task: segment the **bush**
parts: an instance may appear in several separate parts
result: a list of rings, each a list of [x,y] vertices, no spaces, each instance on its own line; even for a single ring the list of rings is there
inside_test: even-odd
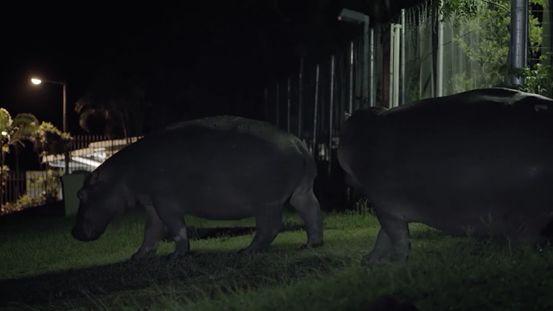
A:
[[[524,83],[521,89],[524,91],[534,93],[553,98],[553,67],[549,65],[545,65],[542,63],[537,63],[530,68],[526,68],[523,70],[521,75],[524,79]]]
[[[20,197],[16,202],[9,202],[5,204],[0,207],[0,215],[10,214],[21,211],[27,208],[36,206],[41,205],[45,203],[45,199],[43,197],[33,198],[26,194]]]

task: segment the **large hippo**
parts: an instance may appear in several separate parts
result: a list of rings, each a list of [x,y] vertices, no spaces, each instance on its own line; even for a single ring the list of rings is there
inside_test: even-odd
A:
[[[410,250],[408,222],[421,222],[450,234],[490,235],[506,237],[515,241],[540,241],[551,228],[553,217],[553,99],[503,88],[474,90],[450,96],[428,99],[388,110],[358,111],[348,120],[343,130],[338,155],[341,166],[346,171],[350,183],[362,190],[372,203],[381,227],[372,251],[366,259],[368,263],[392,260],[406,260]]]
[[[210,219],[238,219],[255,216],[257,230],[254,239],[244,251],[253,252],[267,248],[281,229],[283,206],[288,203],[295,207],[306,226],[308,240],[306,246],[316,246],[322,244],[323,232],[319,203],[313,192],[313,181],[316,175],[316,167],[313,159],[303,143],[293,135],[281,131],[267,123],[238,117],[220,116],[179,123],[128,146],[107,160],[91,174],[78,194],[80,202],[76,223],[72,233],[76,239],[84,241],[95,240],[101,235],[114,216],[137,204],[144,207],[148,213],[143,243],[132,258],[139,258],[154,252],[158,243],[167,233],[175,242],[174,256],[184,255],[190,250],[184,218],[187,214]]]

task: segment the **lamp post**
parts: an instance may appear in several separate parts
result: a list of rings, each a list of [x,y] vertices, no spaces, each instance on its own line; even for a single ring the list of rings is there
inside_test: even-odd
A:
[[[66,83],[64,82],[48,80],[44,80],[37,77],[31,77],[30,80],[31,84],[38,86],[44,83],[57,85],[62,87],[62,130],[64,133],[67,132],[67,104],[66,87]],[[64,153],[65,170],[63,174],[69,174],[69,154],[67,150]]]
[[[367,102],[369,106],[375,105],[372,99],[374,91],[372,87],[374,66],[374,60],[372,52],[372,45],[369,49],[369,43],[372,38],[370,29],[369,28],[369,16],[363,13],[345,8],[341,10],[338,20],[363,25],[363,42],[362,77],[362,89],[363,105],[366,105]],[[369,84],[369,79],[371,80]]]
[[[523,84],[523,80],[520,75],[520,71],[527,66],[527,56],[528,52],[527,48],[528,40],[528,0],[511,0],[511,33],[509,51],[509,55],[510,65],[512,73],[511,72],[510,82],[513,87],[519,87]]]

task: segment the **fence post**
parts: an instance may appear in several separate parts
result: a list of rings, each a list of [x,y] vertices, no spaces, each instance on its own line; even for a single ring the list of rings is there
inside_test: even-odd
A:
[[[370,28],[370,64],[369,68],[370,74],[370,95],[369,93],[370,98],[369,105],[370,107],[374,107],[376,104],[376,90],[375,83],[376,85],[375,72],[375,35],[374,28]]]
[[[401,88],[400,95],[400,105],[406,104],[405,103],[405,76],[406,64],[405,65],[406,58],[406,54],[405,56],[406,50],[406,34],[405,36],[406,28],[406,24],[405,9],[401,9],[401,57],[400,64],[401,68],[400,79]]]
[[[298,137],[301,139],[303,135],[302,130],[302,126],[303,116],[302,112],[303,108],[303,79],[304,61],[303,56],[300,60],[300,67],[298,77],[298,125],[297,123],[298,129]]]
[[[354,82],[353,74],[354,54],[354,44],[352,40],[350,43],[350,48],[349,75],[349,97],[348,110],[348,114],[351,115],[353,111],[353,80]]]
[[[279,105],[280,100],[279,95],[280,91],[279,88],[279,84],[277,81],[276,86],[276,94],[275,99],[276,101],[275,105],[276,113],[275,115],[276,121],[275,123],[277,128],[281,127],[280,126],[280,109]]]
[[[264,99],[264,118],[267,122],[269,119],[269,112],[268,95],[268,89],[266,86],[264,89],[264,95],[263,93]]]
[[[335,72],[335,56],[333,55],[331,56],[330,73],[330,88],[329,111],[329,122],[328,127],[329,125],[328,144],[328,174],[330,175],[332,168],[332,152],[333,130],[333,126],[334,94]]]
[[[443,17],[441,13],[438,13],[438,27],[437,60],[437,64],[436,87],[436,96],[438,97],[443,96],[443,69],[444,47],[444,39],[443,35],[444,29]]]
[[[313,149],[312,151],[315,158],[317,157],[317,142],[318,110],[318,103],[319,83],[319,79],[320,71],[319,64],[316,65],[315,82],[315,93],[314,102],[313,123]]]
[[[291,80],[289,76],[287,79],[287,105],[286,124],[286,128],[288,133],[290,132],[291,128],[291,119],[290,121],[291,115]]]

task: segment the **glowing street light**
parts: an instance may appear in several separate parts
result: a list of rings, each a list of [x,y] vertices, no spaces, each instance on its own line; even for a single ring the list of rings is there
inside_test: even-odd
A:
[[[34,77],[30,79],[31,83],[34,85],[38,85],[42,84],[42,80],[38,78],[37,78]]]
[[[62,120],[63,126],[63,132],[67,132],[67,106],[66,87],[66,83],[57,81],[48,80],[44,80],[37,77],[31,77],[30,80],[31,84],[38,86],[44,83],[49,84],[62,85],[62,104],[63,116]],[[65,174],[69,174],[69,156],[68,152],[65,152]]]
[[[63,132],[67,132],[67,120],[66,116],[67,112],[66,88],[66,84],[67,83],[63,82],[48,80],[44,80],[37,77],[31,77],[30,80],[31,84],[38,86],[44,83],[49,84],[61,85],[62,87],[62,95],[63,117]]]

